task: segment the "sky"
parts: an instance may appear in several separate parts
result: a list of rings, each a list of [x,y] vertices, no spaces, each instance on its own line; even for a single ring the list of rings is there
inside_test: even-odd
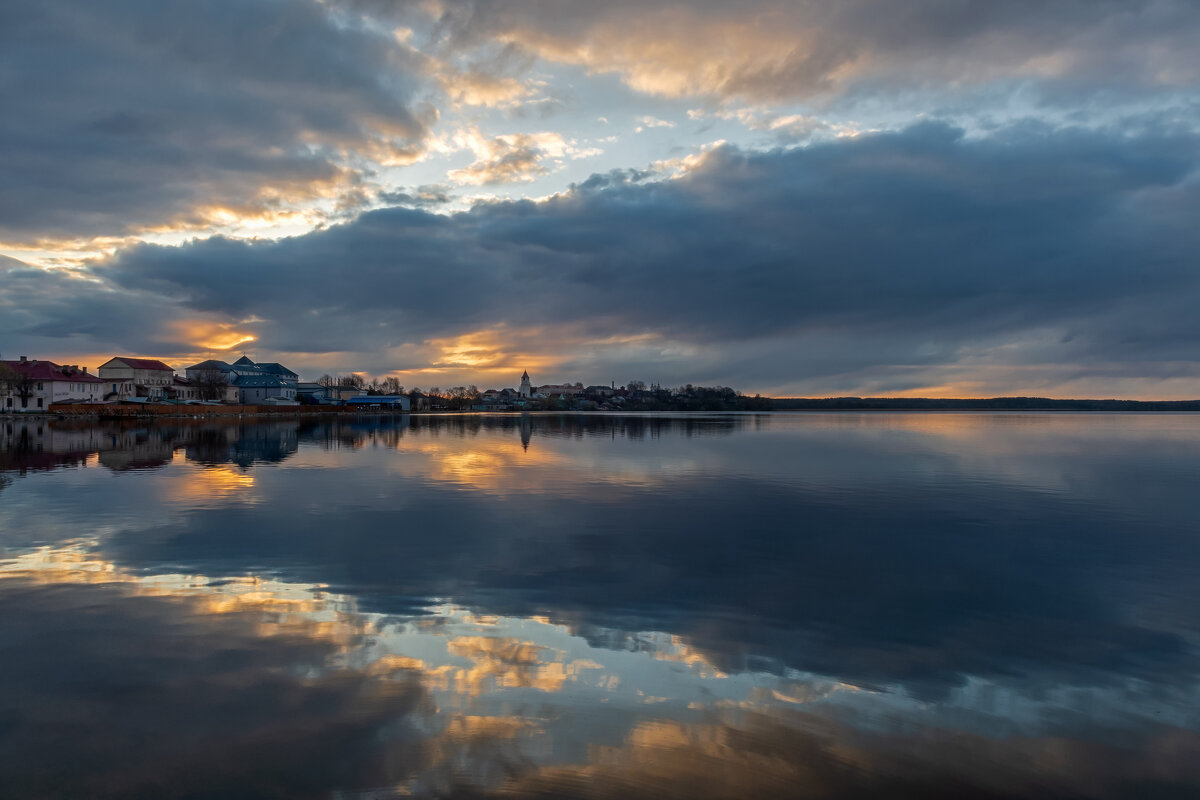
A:
[[[780,396],[1038,396],[1200,399],[1200,6],[1192,0],[907,0],[578,1],[572,0],[110,0],[0,1],[0,353],[95,367],[114,355],[156,357],[179,369],[208,357],[282,362],[310,380],[325,374],[396,375],[406,387],[515,386],[527,368],[535,383],[698,383]]]

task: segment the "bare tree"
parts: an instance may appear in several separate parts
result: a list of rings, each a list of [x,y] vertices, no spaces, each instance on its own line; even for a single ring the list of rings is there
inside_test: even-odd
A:
[[[451,407],[460,410],[469,409],[473,403],[479,399],[480,395],[477,387],[473,386],[468,387],[460,386],[447,390],[447,398]]]
[[[194,373],[193,381],[200,399],[205,400],[220,400],[224,398],[229,377],[219,369],[205,369]]]
[[[324,374],[315,382],[324,387],[334,387],[338,385],[337,379],[328,374]]]
[[[22,409],[27,408],[30,399],[32,398],[37,381],[30,375],[22,371],[16,370],[4,364],[0,364],[0,388],[7,394],[12,394],[18,398]]]

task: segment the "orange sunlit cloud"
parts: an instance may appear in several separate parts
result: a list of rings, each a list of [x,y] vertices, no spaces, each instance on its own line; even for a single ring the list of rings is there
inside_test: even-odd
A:
[[[546,331],[525,329],[518,334],[505,326],[479,330],[454,337],[428,340],[427,344],[434,349],[429,367],[396,373],[433,373],[466,370],[488,376],[507,377],[520,375],[523,370],[542,371],[555,367],[561,360],[547,354],[534,354],[523,348],[520,341],[541,337]],[[508,349],[515,346],[521,348],[516,351]]]
[[[202,320],[178,320],[172,324],[173,331],[178,337],[191,343],[202,350],[215,351],[229,350],[243,344],[255,341],[257,337],[249,332],[236,330],[233,323],[218,323]]]

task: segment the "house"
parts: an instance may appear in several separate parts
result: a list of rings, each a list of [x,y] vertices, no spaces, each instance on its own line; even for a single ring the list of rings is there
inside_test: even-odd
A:
[[[238,403],[243,404],[262,404],[282,402],[294,403],[296,399],[296,390],[294,385],[289,386],[285,381],[275,375],[261,374],[250,374],[237,376],[232,384],[238,389]]]
[[[185,371],[188,380],[196,386],[201,399],[222,401],[235,404],[294,403],[297,398],[298,374],[276,362],[256,363],[246,355],[231,364],[220,360],[210,359],[188,367]]]
[[[296,386],[296,399],[303,403],[328,405],[333,403],[338,398],[335,389],[316,382],[298,382]]]
[[[158,360],[126,357],[115,357],[98,368],[99,377],[105,384],[105,399],[114,400],[125,400],[133,398],[144,398],[150,400],[159,400],[167,398],[167,389],[173,384],[175,376],[172,368]]]
[[[583,395],[584,389],[581,383],[573,384],[548,384],[537,387],[537,393],[549,398],[573,399]]]
[[[294,386],[298,381],[298,374],[276,362],[266,362],[256,364],[258,369],[267,374],[273,375],[286,382],[290,382]],[[245,357],[234,364],[238,364],[244,361],[250,361]]]
[[[166,394],[169,400],[188,402],[195,401],[200,401],[206,398],[201,397],[200,387],[196,384],[187,378],[176,376],[171,386],[167,387]]]
[[[104,395],[104,385],[100,378],[88,373],[87,369],[74,365],[62,366],[50,361],[32,359],[22,356],[18,361],[0,361],[0,410],[8,412],[35,411],[46,410],[51,403],[100,402]]]

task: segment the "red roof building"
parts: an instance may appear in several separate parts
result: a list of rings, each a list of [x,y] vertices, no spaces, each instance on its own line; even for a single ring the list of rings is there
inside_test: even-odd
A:
[[[159,360],[127,357],[114,357],[98,368],[99,377],[106,383],[105,399],[120,400],[132,398],[164,399],[173,383],[175,377],[173,369]]]
[[[94,402],[101,400],[104,393],[102,379],[88,373],[85,367],[74,365],[63,366],[50,361],[22,357],[15,361],[0,361],[0,412],[25,412],[46,410],[51,403]]]

